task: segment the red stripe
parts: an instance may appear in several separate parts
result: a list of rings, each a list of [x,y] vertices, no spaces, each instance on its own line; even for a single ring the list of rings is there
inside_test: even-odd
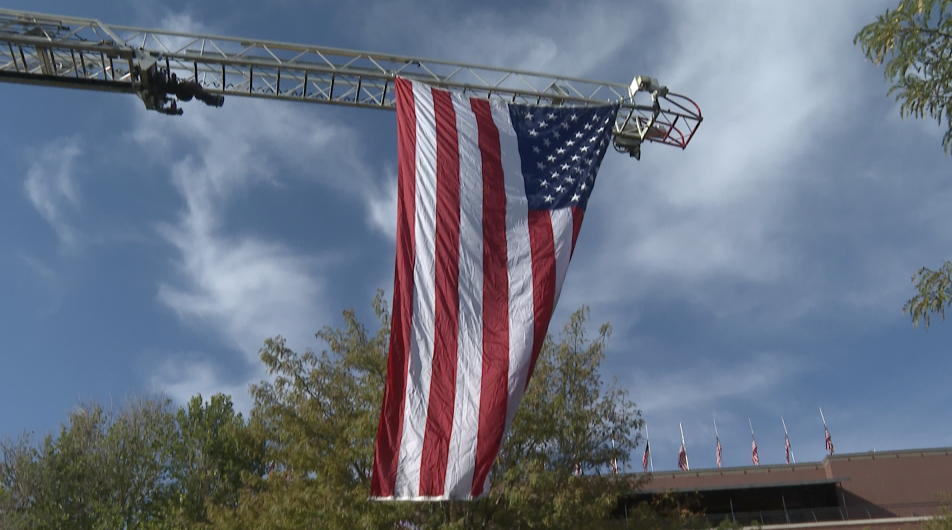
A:
[[[574,256],[574,252],[584,216],[584,210],[579,207],[572,207],[573,225],[572,245],[570,257]]]
[[[392,319],[388,360],[388,378],[385,386],[379,426],[375,445],[374,462],[371,485],[371,495],[377,497],[391,497],[394,493],[400,445],[402,437],[413,307],[413,273],[415,258],[415,245],[414,236],[416,125],[415,108],[411,83],[402,79],[396,79],[398,131],[398,199],[396,237],[396,255]]]
[[[552,314],[556,288],[556,269],[555,246],[551,218],[549,212],[544,210],[529,210],[529,232],[532,261],[534,317],[534,336],[532,353],[526,387],[534,371],[538,356],[541,350]]]
[[[476,117],[483,178],[483,300],[483,351],[478,432],[472,495],[476,497],[482,495],[485,482],[501,443],[507,411],[509,357],[509,290],[506,233],[506,197],[499,136],[488,101],[472,99],[472,109]]]
[[[434,347],[426,426],[423,443],[419,492],[421,496],[438,496],[444,493],[449,443],[451,438],[455,399],[458,340],[460,222],[460,174],[458,137],[455,112],[450,94],[444,90],[433,89],[437,145],[436,174],[437,181],[435,251],[435,283],[436,291]]]

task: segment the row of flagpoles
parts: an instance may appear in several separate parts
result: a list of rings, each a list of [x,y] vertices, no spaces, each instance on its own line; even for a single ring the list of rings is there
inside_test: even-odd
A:
[[[645,423],[645,437],[646,441],[642,461],[643,470],[647,473],[649,469],[653,472],[653,462],[650,450],[650,439],[647,428]],[[679,424],[681,435],[681,444],[678,455],[678,467],[685,471],[690,469],[682,426]],[[783,417],[781,419],[784,430],[786,462],[788,464],[796,462]],[[751,449],[751,460],[753,465],[760,466],[760,460],[755,436],[751,420],[749,419],[752,440]],[[834,452],[834,448],[830,432],[828,428],[821,408],[819,409],[825,432],[825,447],[831,456]],[[716,441],[716,464],[718,468],[722,467],[722,448],[717,429],[716,420],[713,421]],[[612,469],[613,473],[617,473],[617,465],[613,462]]]

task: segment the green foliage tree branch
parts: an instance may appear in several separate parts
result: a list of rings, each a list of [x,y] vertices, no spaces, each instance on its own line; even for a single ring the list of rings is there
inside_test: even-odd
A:
[[[916,118],[930,117],[936,119],[940,126],[944,118],[948,126],[942,141],[946,154],[952,150],[952,15],[949,11],[950,0],[902,0],[897,8],[877,17],[876,21],[865,26],[854,38],[854,43],[859,45],[868,59],[878,65],[885,63],[884,79],[891,84],[889,95],[895,94],[902,116],[912,116]]]

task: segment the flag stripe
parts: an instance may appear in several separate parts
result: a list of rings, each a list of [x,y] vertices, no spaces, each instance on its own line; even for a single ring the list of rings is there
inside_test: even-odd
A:
[[[548,317],[545,321],[545,328],[547,328],[552,314],[560,299],[561,289],[564,282],[574,246],[574,208],[557,209],[550,212],[554,249],[555,272],[554,277],[554,296],[548,307]]]
[[[408,369],[408,382],[402,439],[395,491],[395,495],[401,497],[418,497],[421,471],[422,448],[427,416],[434,346],[435,262],[436,177],[436,130],[432,94],[426,86],[414,85],[413,91],[417,117],[416,174],[415,208],[414,212],[416,257],[414,265],[414,301]]]
[[[500,148],[506,194],[506,219],[507,271],[509,287],[509,339],[507,385],[508,398],[504,416],[500,418],[504,424],[503,434],[508,431],[524,390],[533,344],[534,318],[533,289],[530,237],[528,225],[529,205],[518,142],[508,109],[494,104],[492,116],[500,133]]]
[[[457,357],[457,377],[452,434],[447,460],[447,467],[444,492],[451,498],[467,498],[471,496],[478,429],[473,427],[473,419],[479,417],[481,387],[483,346],[483,293],[484,277],[483,178],[465,178],[460,181],[460,203],[473,206],[460,209],[459,292],[459,353]],[[468,101],[455,95],[453,99],[459,135],[459,162],[462,175],[481,177],[483,173],[476,118]]]
[[[572,207],[573,225],[572,240],[572,244],[570,258],[574,256],[574,252],[584,216],[584,210],[579,207]]]
[[[555,246],[553,234],[552,218],[549,211],[531,210],[529,214],[529,238],[531,246],[534,307],[534,325],[532,354],[526,381],[527,386],[533,372],[544,341],[556,294],[555,289],[556,270]]]
[[[473,99],[472,106],[477,125],[483,185],[483,329],[482,374],[478,421],[478,434],[471,497],[482,496],[501,439],[503,426],[499,419],[506,409],[507,400],[509,360],[509,290],[506,245],[506,204],[505,182],[501,157],[500,135],[488,101]]]
[[[407,331],[412,317],[413,286],[411,275],[414,268],[414,231],[410,223],[414,216],[415,179],[410,176],[415,174],[416,128],[416,117],[412,94],[412,85],[405,80],[396,79],[396,87],[398,102],[398,211],[396,233],[396,254],[392,324],[388,362],[388,383],[385,388],[374,458],[374,468],[372,478],[372,495],[383,497],[393,497],[400,441],[402,437],[404,403],[407,380],[407,369],[410,335]]]
[[[455,112],[450,94],[442,90],[432,90],[436,131],[436,193],[435,255],[439,257],[435,262],[435,297],[434,320],[435,329],[432,371],[428,402],[426,428],[422,451],[420,486],[420,496],[439,496],[443,494],[449,444],[454,410],[459,329],[460,173],[460,164]]]

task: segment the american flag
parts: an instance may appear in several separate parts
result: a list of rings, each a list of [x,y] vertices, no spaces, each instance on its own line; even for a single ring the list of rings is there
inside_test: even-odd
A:
[[[785,433],[785,443],[786,463],[790,465],[791,457],[791,444],[788,436]]]
[[[611,460],[611,464],[612,474],[617,476],[618,472],[617,459],[613,456]]]
[[[720,443],[719,438],[717,438],[716,445],[716,464],[719,469],[722,465],[722,447]]]
[[[689,470],[689,466],[688,462],[685,448],[683,444],[682,444],[679,451],[678,460],[678,467],[682,470]]]
[[[643,456],[642,463],[644,472],[647,473],[648,469],[650,456],[650,452],[649,441],[646,440],[645,450]]]
[[[752,461],[753,465],[758,466],[760,465],[758,450],[756,442],[756,440],[752,440]]]
[[[826,426],[824,426],[825,432],[825,441],[826,449],[830,455],[834,455],[834,448],[830,432]]]
[[[371,496],[378,499],[422,500],[471,499],[486,495],[490,470],[531,376],[572,255],[599,165],[609,145],[618,107],[550,107],[519,105],[468,97],[397,78],[398,184],[395,282],[387,380],[375,449]]]

